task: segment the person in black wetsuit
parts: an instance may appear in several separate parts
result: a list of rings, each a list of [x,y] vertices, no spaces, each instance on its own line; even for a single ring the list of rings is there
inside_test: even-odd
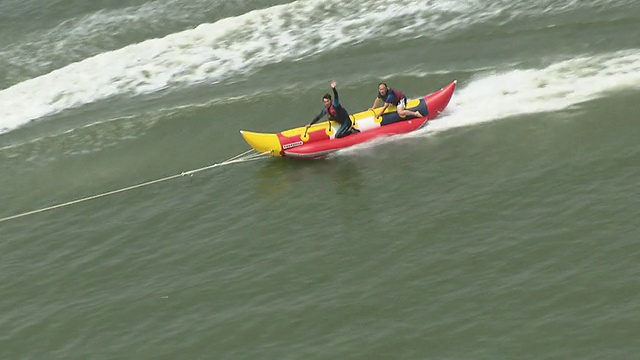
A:
[[[329,120],[337,121],[340,125],[339,129],[336,131],[335,138],[342,138],[354,132],[359,132],[358,130],[354,129],[349,114],[339,101],[339,96],[336,87],[336,80],[330,82],[330,85],[333,91],[333,100],[330,94],[325,94],[322,99],[325,106],[317,116],[307,126],[307,128],[319,121],[325,114]]]

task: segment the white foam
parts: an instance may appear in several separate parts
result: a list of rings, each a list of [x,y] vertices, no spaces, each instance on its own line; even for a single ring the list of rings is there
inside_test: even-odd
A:
[[[492,121],[513,116],[562,110],[583,102],[603,96],[608,93],[619,90],[640,88],[640,48],[596,56],[586,56],[556,63],[542,69],[515,70],[482,75],[457,89],[451,104],[443,117],[430,123],[422,132],[433,132]]]
[[[385,143],[433,135],[443,131],[495,121],[515,116],[563,110],[587,101],[605,96],[609,93],[629,89],[640,89],[640,48],[596,56],[586,56],[556,63],[541,69],[516,70],[483,74],[465,83],[459,83],[450,104],[439,118],[428,122],[427,126],[419,131],[397,136],[381,138],[340,151],[338,155],[359,154],[370,154],[368,150]]]
[[[426,34],[442,34],[452,29],[458,30],[494,16],[500,16],[502,10],[509,9],[509,3],[486,6],[482,0],[460,2],[456,0],[437,1],[399,0],[390,3],[383,0],[366,0],[362,2],[345,2],[341,0],[300,0],[201,25],[196,28],[172,34],[162,38],[152,39],[93,56],[38,77],[27,80],[0,91],[0,133],[12,130],[32,120],[115,96],[131,96],[160,91],[164,89],[185,87],[200,82],[217,83],[248,75],[260,68],[270,64],[304,58],[336,48],[377,38],[386,33],[401,34],[408,37],[422,37]],[[565,2],[555,2],[547,7],[563,9]],[[104,16],[95,16],[93,23],[105,21]],[[120,17],[117,21],[131,21],[125,17]]]

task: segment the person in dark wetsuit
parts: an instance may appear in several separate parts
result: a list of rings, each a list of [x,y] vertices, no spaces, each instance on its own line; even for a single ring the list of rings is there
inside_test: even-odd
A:
[[[403,117],[410,115],[420,119],[423,115],[418,111],[414,111],[406,110],[406,104],[407,98],[402,92],[389,88],[386,83],[380,83],[377,96],[372,106],[369,110],[374,110],[375,118],[377,118],[382,115],[387,108],[391,105],[397,106],[397,112],[399,116]],[[384,105],[381,111],[375,114],[375,109],[378,104],[380,99],[384,100]]]
[[[333,100],[330,94],[325,94],[322,99],[325,106],[317,116],[307,126],[307,128],[316,123],[324,116],[326,115],[329,120],[337,121],[340,125],[339,129],[336,131],[335,138],[341,138],[359,130],[353,129],[351,120],[347,111],[340,102],[338,93],[336,87],[336,82],[335,80],[330,83],[330,85],[333,91]]]

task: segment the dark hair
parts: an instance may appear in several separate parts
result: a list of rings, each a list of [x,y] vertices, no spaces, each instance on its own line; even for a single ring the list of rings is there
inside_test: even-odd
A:
[[[386,83],[382,82],[378,85],[381,86],[379,85],[384,85],[386,89],[387,87],[388,89],[388,85]]]
[[[323,99],[327,99],[331,101],[332,99],[331,95],[327,93],[323,96]]]

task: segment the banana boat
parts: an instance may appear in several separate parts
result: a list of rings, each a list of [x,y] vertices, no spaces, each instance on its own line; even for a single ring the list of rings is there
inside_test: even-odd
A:
[[[389,136],[411,132],[424,127],[428,121],[437,117],[447,107],[456,87],[457,81],[453,81],[444,87],[432,93],[420,98],[407,100],[407,109],[419,112],[425,116],[419,118],[398,116],[395,106],[390,106],[381,117],[376,118],[373,109],[350,114],[354,128],[360,131],[341,138],[335,138],[335,133],[340,125],[334,121],[327,121],[315,124],[308,128],[303,126],[276,133],[261,133],[242,130],[240,132],[245,140],[255,151],[275,157],[310,158],[322,158],[336,151],[383,136]]]

